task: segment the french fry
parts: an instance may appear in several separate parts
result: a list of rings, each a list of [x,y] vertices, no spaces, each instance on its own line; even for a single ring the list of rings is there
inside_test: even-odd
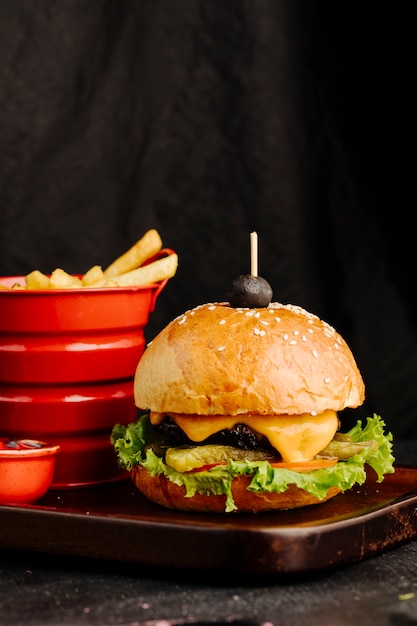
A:
[[[49,286],[49,277],[38,270],[34,270],[28,274],[25,278],[26,287],[29,289],[47,289]]]
[[[156,283],[174,276],[178,266],[178,257],[174,252],[150,263],[150,259],[162,250],[162,240],[157,230],[150,229],[128,250],[116,259],[103,271],[102,266],[94,265],[80,277],[70,274],[61,268],[56,268],[49,276],[36,269],[25,276],[23,284],[15,283],[11,287],[0,285],[0,289],[76,289],[84,287],[97,288],[105,287],[132,286]]]
[[[67,289],[78,288],[82,287],[82,281],[77,277],[68,273],[64,269],[58,268],[53,271],[49,280],[49,289]]]
[[[21,290],[25,290],[26,288],[26,286],[18,282],[14,283],[11,286],[7,285],[0,285],[0,290],[8,290],[6,291],[14,290],[12,291]]]
[[[104,271],[104,277],[109,278],[115,276],[119,276],[129,272],[137,268],[162,249],[162,241],[158,232],[154,229],[150,229],[128,250],[109,265]]]
[[[114,276],[107,281],[105,280],[95,284],[94,287],[101,287],[118,286],[122,287],[131,286],[136,286],[155,283],[173,277],[177,271],[178,263],[178,258],[177,254],[173,253],[168,256],[163,257],[153,262],[135,269],[131,271],[118,276]]]
[[[83,276],[81,280],[84,287],[93,285],[104,278],[104,273],[101,267],[97,265],[95,265],[88,270]]]

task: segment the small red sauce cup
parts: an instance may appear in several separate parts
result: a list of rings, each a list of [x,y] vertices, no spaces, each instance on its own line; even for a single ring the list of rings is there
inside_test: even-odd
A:
[[[0,441],[0,504],[30,504],[41,498],[50,487],[53,479],[56,456],[60,449],[59,445],[52,445],[41,442],[30,442],[38,446],[31,446],[11,448],[7,447]]]

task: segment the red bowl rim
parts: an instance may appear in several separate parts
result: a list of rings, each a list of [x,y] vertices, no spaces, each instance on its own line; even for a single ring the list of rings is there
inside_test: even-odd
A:
[[[86,287],[47,289],[0,289],[0,296],[13,294],[13,297],[20,297],[18,296],[33,294],[49,296],[60,295],[69,295],[67,296],[90,293],[99,293],[130,292],[145,291],[159,288],[163,284],[165,285],[168,279],[157,283],[150,283],[145,285],[125,286],[101,287]],[[24,279],[25,275],[17,276],[0,276],[0,286],[6,286],[2,281],[12,282],[13,280],[17,283],[19,279]]]

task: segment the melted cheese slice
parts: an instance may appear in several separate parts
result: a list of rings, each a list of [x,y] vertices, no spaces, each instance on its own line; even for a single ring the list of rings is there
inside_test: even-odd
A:
[[[312,460],[332,440],[338,428],[338,418],[336,412],[328,410],[323,413],[315,416],[304,414],[295,416],[281,415],[262,416],[258,415],[220,416],[205,416],[174,414],[168,414],[192,441],[200,442],[219,431],[226,429],[232,429],[237,423],[244,423],[253,430],[265,436],[281,455],[284,462],[296,462]],[[167,414],[151,413],[150,420],[154,424],[160,423]]]

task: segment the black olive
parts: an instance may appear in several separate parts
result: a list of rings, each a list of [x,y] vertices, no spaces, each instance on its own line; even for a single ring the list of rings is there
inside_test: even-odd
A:
[[[271,301],[273,293],[271,286],[264,278],[252,275],[240,275],[233,280],[228,295],[229,302],[232,307],[253,308],[267,308]]]

